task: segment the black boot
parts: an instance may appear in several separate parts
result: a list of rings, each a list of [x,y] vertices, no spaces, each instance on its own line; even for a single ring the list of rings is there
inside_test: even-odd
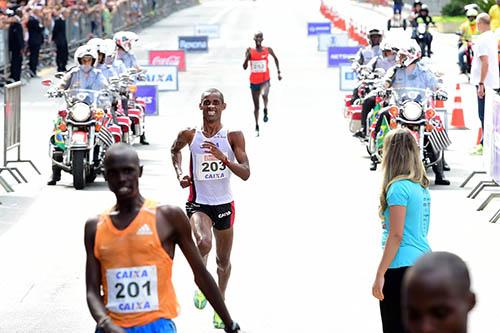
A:
[[[53,163],[52,168],[52,173],[51,177],[47,183],[47,185],[53,186],[54,185],[61,179],[61,168]],[[53,159],[58,162],[62,162],[63,158],[62,151],[55,150],[53,154]]]
[[[450,181],[445,179],[443,168],[443,162],[441,159],[441,161],[437,163],[438,164],[432,166],[432,168],[435,174],[435,185],[442,185],[446,186],[450,185]]]
[[[143,145],[149,145],[149,142],[146,140],[145,135],[146,134],[142,134],[140,138],[140,143]]]

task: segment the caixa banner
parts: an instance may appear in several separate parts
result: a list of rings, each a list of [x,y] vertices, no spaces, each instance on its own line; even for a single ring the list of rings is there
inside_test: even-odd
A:
[[[178,91],[178,71],[177,66],[169,66],[142,66],[146,71],[145,77],[146,77],[145,83],[159,86],[158,87],[158,91]]]
[[[151,50],[148,57],[149,59],[149,65],[156,66],[164,66],[168,65],[173,66],[177,66],[179,71],[183,72],[186,71],[186,59],[184,50]]]
[[[208,52],[208,36],[179,36],[178,39],[179,45],[179,49],[183,50],[187,52]]]

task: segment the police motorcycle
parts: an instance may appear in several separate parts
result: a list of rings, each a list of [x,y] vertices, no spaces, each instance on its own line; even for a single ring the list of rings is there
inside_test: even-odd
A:
[[[414,88],[397,88],[391,89],[391,101],[387,108],[386,117],[389,117],[389,130],[397,127],[409,129],[418,143],[422,160],[425,167],[428,168],[440,162],[443,158],[444,151],[451,143],[443,123],[433,107],[435,100],[447,100],[447,94],[442,91],[434,92],[428,89]],[[376,157],[375,163],[380,163],[382,159],[381,150],[379,147],[374,153]],[[378,132],[373,137],[380,142],[380,135],[385,135],[384,131],[377,128]]]
[[[56,166],[73,175],[73,187],[78,190],[83,189],[88,183],[92,183],[103,170],[103,161],[105,152],[115,141],[113,135],[107,128],[109,121],[109,110],[111,106],[110,92],[104,90],[100,91],[74,88],[66,90],[49,89],[46,95],[50,98],[64,98],[64,107],[59,110],[53,134],[50,139],[49,155]],[[50,80],[45,80],[44,85],[51,85]]]
[[[134,68],[129,68],[126,73],[122,73],[119,77],[110,78],[109,83],[114,97],[113,110],[116,114],[115,120],[122,130],[123,134],[123,142],[131,144],[138,138],[142,141],[145,140],[145,128],[144,124],[145,120],[145,102],[139,100],[135,97],[135,93],[137,90],[136,80],[144,80],[144,71]]]
[[[430,33],[428,30],[428,26],[420,16],[416,20],[416,24],[414,34],[415,39],[421,49],[422,55],[426,55],[430,58],[430,44],[429,46]]]
[[[357,98],[353,99],[352,95],[346,95],[344,100],[345,104],[344,109],[344,117],[349,119],[349,129],[353,134],[359,131],[361,127],[362,107],[363,102],[366,98],[371,96],[370,93],[376,86],[385,73],[383,69],[379,68],[372,70],[366,66],[362,66],[358,64],[353,66],[357,74],[358,83],[356,88]]]

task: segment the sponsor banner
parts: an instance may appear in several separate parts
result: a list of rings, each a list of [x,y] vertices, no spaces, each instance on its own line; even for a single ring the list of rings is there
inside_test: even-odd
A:
[[[349,58],[354,57],[359,50],[360,46],[347,46],[339,47],[335,46],[328,48],[328,67],[338,67],[343,64],[351,64]]]
[[[493,132],[491,136],[491,154],[490,173],[493,179],[496,183],[500,184],[500,96],[496,95],[493,91],[489,91],[486,93],[494,94],[493,107],[492,106],[493,120]],[[488,138],[485,135],[484,140],[484,145],[483,154],[487,147]],[[486,126],[486,121],[484,125]],[[486,127],[485,131],[486,133]]]
[[[339,46],[353,46],[357,45],[351,40],[349,38],[347,33],[341,32],[343,33],[323,34],[318,34],[318,51],[325,52],[328,50],[328,47]]]
[[[342,65],[339,72],[340,78],[340,90],[343,91],[351,91],[351,92],[356,88],[357,84],[357,77],[356,72],[351,68],[353,67],[349,66]]]
[[[158,91],[178,91],[178,71],[177,66],[142,66],[146,71],[146,83],[152,85],[158,85]]]
[[[200,24],[195,26],[195,29],[194,34],[200,36],[207,36],[212,39],[215,39],[220,37],[220,30],[219,25],[211,24]]]
[[[308,23],[308,36],[310,36],[322,34],[331,34],[331,23],[329,22],[315,22],[311,23]]]
[[[184,50],[187,52],[208,52],[208,36],[180,36],[178,37],[179,49]]]
[[[158,101],[158,85],[153,85],[146,84],[142,85],[137,85],[137,90],[135,94],[137,100],[144,101],[145,105],[145,114],[148,116],[157,115],[159,114]]]
[[[148,58],[149,60],[149,65],[156,66],[163,66],[168,65],[173,66],[177,66],[179,71],[183,72],[186,71],[186,59],[184,50],[150,50]]]

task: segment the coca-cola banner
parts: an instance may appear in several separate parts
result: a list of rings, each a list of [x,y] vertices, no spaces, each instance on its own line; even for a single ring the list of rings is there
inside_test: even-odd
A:
[[[150,50],[149,53],[149,65],[156,66],[164,66],[168,65],[172,66],[177,66],[179,71],[183,72],[186,71],[186,59],[184,50]]]

